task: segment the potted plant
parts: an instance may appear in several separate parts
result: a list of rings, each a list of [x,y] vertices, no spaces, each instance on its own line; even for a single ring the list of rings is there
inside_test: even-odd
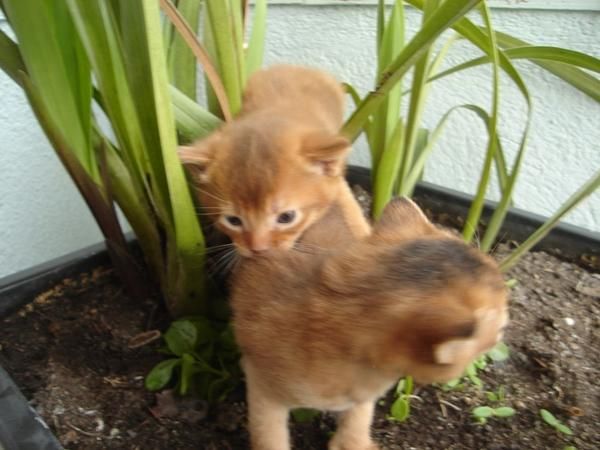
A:
[[[104,359],[98,372],[109,373],[107,384],[113,391],[120,385],[142,392],[143,376],[153,368],[146,380],[146,388],[163,389],[175,375],[178,392],[198,392],[205,400],[236,399],[239,376],[236,351],[227,324],[223,298],[206,274],[206,243],[175,148],[177,144],[208,134],[224,120],[230,120],[239,109],[245,79],[261,65],[266,15],[266,1],[255,1],[252,23],[246,1],[199,0],[120,2],[72,0],[41,5],[33,0],[2,0],[1,5],[17,40],[0,33],[0,67],[23,88],[34,112],[62,162],[91,209],[106,240],[107,254],[133,301],[115,293],[114,282],[101,270],[75,281],[63,281],[57,290],[67,293],[70,312],[61,311],[44,323],[44,334],[74,351],[77,341],[106,339],[118,349],[102,348]],[[372,187],[375,218],[392,195],[413,193],[447,115],[433,131],[422,129],[421,114],[430,82],[480,64],[492,64],[492,105],[489,112],[475,105],[463,106],[486,124],[488,140],[479,188],[464,217],[463,237],[471,241],[482,221],[492,165],[498,168],[501,198],[497,205],[488,205],[480,248],[490,252],[509,210],[527,142],[528,125],[513,164],[504,155],[498,130],[499,72],[507,73],[530,104],[528,89],[512,61],[528,58],[597,100],[600,96],[599,80],[580,68],[600,72],[600,61],[587,55],[559,48],[534,46],[494,30],[486,1],[397,0],[387,15],[384,2],[379,0],[377,25],[378,73],[375,89],[363,98],[351,85],[346,86],[356,105],[343,130],[352,139],[365,132],[372,157],[372,174],[365,187]],[[130,423],[119,416],[108,426],[106,401],[98,410],[86,402],[76,421],[59,413],[75,392],[65,388],[65,398],[47,398],[45,419],[52,419],[64,445],[91,445],[87,437],[114,448],[132,441],[146,448],[168,440],[179,449],[191,435],[188,424],[203,421],[204,403],[185,404],[169,391],[159,395],[150,415]],[[493,386],[497,378],[485,373],[487,361],[478,361],[467,379],[448,387],[444,399],[436,405],[434,390],[418,394],[427,407],[441,408],[444,417],[457,410],[463,427],[472,439],[482,419],[506,432],[507,399],[496,391],[485,397],[490,409],[473,411],[458,405],[457,385],[469,392],[463,397],[479,404],[485,398],[469,388],[477,379]],[[515,249],[504,249],[503,268],[508,270],[568,212],[600,185],[600,172],[587,182],[550,218],[540,223],[512,212],[537,228]],[[441,72],[439,66],[453,38],[437,50],[436,45],[443,32],[451,28],[482,51],[483,56]],[[186,316],[164,332],[166,360],[155,352],[166,315],[151,315],[148,325],[139,323],[139,310],[151,309],[156,291],[172,317]],[[228,403],[209,414],[237,414],[235,418],[221,418],[204,429],[207,442],[225,442],[228,422],[238,427],[241,422],[240,403]],[[135,430],[153,416],[165,430],[172,423],[182,436],[153,441]],[[413,391],[406,379],[386,407],[396,419],[405,417]],[[411,39],[404,40],[404,4],[423,11],[423,24]],[[116,203],[133,228],[144,264],[142,269],[117,220]],[[86,371],[94,369],[89,359],[74,358],[59,377],[83,380]],[[207,78],[207,106],[196,104],[196,57]],[[425,187],[415,189],[424,199],[449,198],[464,208],[465,198]],[[75,315],[100,325],[79,336],[63,316]],[[103,294],[86,304],[75,304],[88,285],[101,284]],[[515,409],[526,414],[528,405],[514,387],[510,404],[525,403]],[[7,321],[10,337],[26,317],[26,312]],[[100,300],[112,296],[128,306],[112,310]],[[109,118],[110,130],[100,125],[92,105]],[[5,288],[16,297],[24,284],[14,279]],[[128,361],[119,371],[110,366],[117,353]],[[144,404],[139,396],[120,395],[118,402]],[[576,240],[597,246],[598,237],[578,234]],[[36,299],[31,309],[46,307],[44,301],[57,292]],[[56,273],[63,279],[72,269],[71,261]],[[483,27],[471,22],[469,13],[482,15]],[[126,317],[126,334],[112,326]],[[412,84],[402,87],[402,80],[412,70]],[[196,38],[199,20],[203,20],[203,39]],[[233,445],[244,445],[244,435],[232,438]],[[59,354],[48,354],[48,362],[55,365]],[[532,423],[531,415],[525,415],[519,426]],[[388,424],[396,438],[405,433]],[[400,115],[402,101],[408,105],[408,114]],[[533,367],[538,356],[526,355]],[[556,236],[568,236],[569,229],[563,229]],[[530,313],[526,323],[536,322]],[[537,271],[535,260],[527,262]]]

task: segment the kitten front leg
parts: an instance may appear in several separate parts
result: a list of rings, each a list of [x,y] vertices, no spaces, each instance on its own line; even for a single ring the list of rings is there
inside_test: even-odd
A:
[[[260,385],[253,380],[255,375],[249,375],[247,370],[246,375],[247,394],[248,414],[248,429],[250,436],[251,446],[252,450],[290,450],[289,434],[288,429],[288,419],[289,409],[284,405],[272,399],[264,393]]]
[[[338,427],[336,433],[329,443],[328,450],[378,450],[379,446],[371,440],[370,431],[375,405],[374,401],[370,401],[357,404],[343,413],[338,421]]]

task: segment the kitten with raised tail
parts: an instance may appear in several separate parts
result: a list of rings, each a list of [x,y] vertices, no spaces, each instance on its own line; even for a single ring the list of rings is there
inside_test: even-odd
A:
[[[249,257],[275,249],[291,249],[306,229],[321,218],[333,203],[337,202],[347,218],[352,234],[356,236],[368,235],[370,228],[344,179],[345,160],[350,148],[350,142],[338,133],[343,122],[344,93],[340,84],[330,76],[318,70],[295,66],[281,65],[256,72],[249,80],[245,91],[242,112],[232,121],[224,125],[208,137],[180,150],[180,156],[196,187],[200,203],[217,228],[229,237],[241,255]]]
[[[508,320],[506,291],[501,273],[491,258],[431,224],[417,206],[408,199],[396,199],[387,206],[371,235],[361,239],[352,238],[342,213],[337,207],[331,208],[318,224],[306,231],[303,240],[326,248],[334,235],[344,235],[348,238],[338,249],[314,255],[280,251],[265,257],[243,259],[233,275],[232,304],[234,333],[242,353],[242,366],[246,376],[251,445],[254,450],[289,450],[288,413],[291,408],[305,407],[341,412],[338,428],[329,445],[330,450],[370,450],[378,448],[369,435],[376,400],[403,375],[412,375],[419,382],[443,382],[461,375],[470,361],[493,346],[501,337]]]

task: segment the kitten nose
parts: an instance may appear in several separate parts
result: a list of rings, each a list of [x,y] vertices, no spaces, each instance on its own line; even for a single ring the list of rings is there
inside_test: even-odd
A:
[[[270,245],[268,237],[256,236],[251,236],[248,243],[249,248],[253,254],[258,254],[263,253],[270,249]]]

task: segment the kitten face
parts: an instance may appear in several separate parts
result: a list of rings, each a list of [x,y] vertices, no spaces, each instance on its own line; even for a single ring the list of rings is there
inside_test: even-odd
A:
[[[217,227],[230,238],[242,256],[248,257],[274,249],[289,249],[306,229],[322,216],[337,195],[343,172],[344,158],[349,148],[348,140],[323,130],[298,126],[269,112],[245,116],[226,126],[208,138],[180,151],[180,157],[187,166],[196,186],[200,203]]]

